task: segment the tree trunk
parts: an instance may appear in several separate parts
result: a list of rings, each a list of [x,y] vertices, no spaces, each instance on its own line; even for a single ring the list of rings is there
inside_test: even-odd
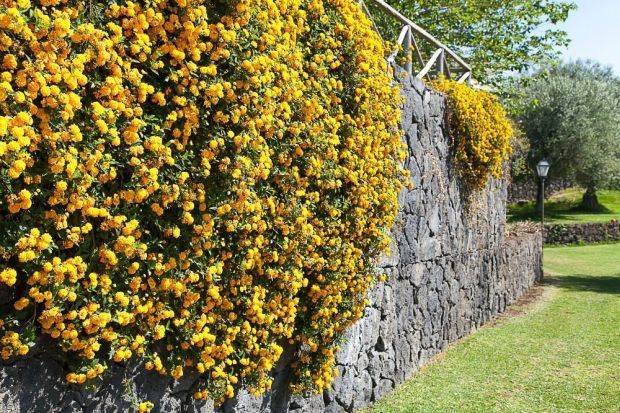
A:
[[[584,194],[582,200],[581,205],[581,209],[587,211],[598,211],[601,209],[596,192],[596,189],[589,187]]]

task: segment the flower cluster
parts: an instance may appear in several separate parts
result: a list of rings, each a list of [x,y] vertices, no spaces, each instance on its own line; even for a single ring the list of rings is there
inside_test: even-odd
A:
[[[140,358],[147,369],[179,379],[191,368],[205,378],[194,397],[224,401],[242,384],[257,395],[271,387],[271,371],[286,345],[296,349],[294,390],[323,390],[334,377],[334,355],[345,330],[362,315],[377,256],[388,247],[388,232],[397,210],[397,195],[406,176],[401,166],[404,153],[398,128],[400,96],[390,77],[382,42],[354,0],[147,0],[103,2],[68,0],[0,0],[0,295],[10,300],[0,308],[1,355],[5,359],[25,354],[43,335],[65,352],[71,369],[66,380],[81,384],[102,375],[110,364]]]
[[[513,134],[511,123],[503,107],[496,97],[487,91],[474,89],[466,84],[443,78],[433,82],[434,88],[447,95],[450,126],[455,148],[456,159],[465,182],[470,188],[481,188],[486,185],[490,176],[498,178],[502,175],[504,162],[509,156],[511,152],[511,141]]]

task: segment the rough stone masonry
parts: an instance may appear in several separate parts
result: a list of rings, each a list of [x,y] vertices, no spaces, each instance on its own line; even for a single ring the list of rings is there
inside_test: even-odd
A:
[[[620,224],[615,220],[610,222],[592,223],[556,224],[549,224],[545,225],[545,236],[544,240],[546,244],[557,245],[586,244],[612,242],[616,242],[620,241]]]
[[[506,184],[495,180],[481,193],[465,194],[453,167],[445,114],[446,108],[443,96],[427,88],[422,81],[406,76],[402,80],[405,103],[402,118],[409,153],[406,165],[411,172],[414,188],[401,193],[399,217],[393,231],[392,254],[380,263],[389,276],[387,282],[376,286],[369,295],[371,303],[363,319],[350,329],[337,359],[340,375],[329,392],[305,398],[289,396],[287,389],[288,364],[291,355],[286,353],[276,369],[274,385],[270,393],[258,399],[243,392],[220,408],[214,409],[212,403],[197,403],[191,399],[196,377],[184,377],[178,383],[134,365],[114,367],[105,382],[89,390],[65,384],[63,361],[43,346],[26,359],[0,365],[0,413],[107,412],[129,412],[136,400],[152,400],[156,412],[297,412],[350,412],[368,405],[384,396],[450,344],[474,331],[517,299],[541,277],[541,234],[506,235],[505,220]]]

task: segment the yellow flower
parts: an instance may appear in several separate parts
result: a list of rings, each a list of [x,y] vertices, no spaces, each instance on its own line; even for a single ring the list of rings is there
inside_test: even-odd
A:
[[[3,57],[2,64],[2,68],[4,69],[13,70],[17,68],[17,61],[14,55],[12,54],[7,54]]]
[[[27,250],[22,252],[20,252],[18,257],[20,262],[25,263],[23,262],[28,262],[33,260],[36,259],[37,255],[33,250]]]
[[[23,310],[25,308],[29,305],[30,301],[28,298],[24,297],[22,297],[14,303],[14,308],[19,311]]]
[[[154,404],[152,402],[148,401],[144,402],[140,402],[138,406],[138,412],[141,413],[145,413],[149,412],[154,408]]]
[[[6,134],[8,127],[8,118],[4,116],[0,116],[0,136],[2,136]],[[0,152],[0,156],[2,156],[4,153],[5,152]]]
[[[0,272],[0,282],[1,282],[9,286],[13,286],[16,282],[17,273],[14,269],[10,268],[6,268]]]
[[[157,325],[155,328],[153,336],[155,340],[159,340],[163,338],[165,335],[165,330],[164,326],[160,325]]]
[[[9,177],[13,179],[17,179],[22,173],[25,169],[26,168],[26,164],[23,160],[19,159],[14,162],[13,163],[10,168],[8,173]]]
[[[99,130],[101,134],[106,134],[108,131],[108,127],[106,123],[106,122],[101,119],[99,119],[96,121],[96,125]]]

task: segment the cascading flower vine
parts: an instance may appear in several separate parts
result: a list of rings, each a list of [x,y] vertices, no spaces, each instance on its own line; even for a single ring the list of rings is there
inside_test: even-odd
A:
[[[398,123],[400,98],[385,61],[385,48],[357,4],[350,0],[150,0],[99,2],[68,0],[0,0],[0,352],[3,359],[24,355],[44,336],[66,353],[70,368],[67,381],[81,384],[101,375],[111,363],[141,358],[146,368],[178,379],[190,368],[205,378],[194,396],[222,402],[243,385],[258,395],[270,387],[272,369],[287,343],[297,349],[293,386],[296,391],[322,390],[333,380],[335,351],[345,329],[362,316],[367,289],[375,278],[374,261],[386,249],[397,206],[397,195],[406,177],[401,165],[404,155]]]
[[[491,177],[500,178],[503,172],[504,161],[509,157],[512,151],[511,140],[514,135],[511,122],[498,98],[491,93],[484,90],[477,90],[464,83],[459,83],[453,80],[443,78],[432,82],[433,87],[439,91],[446,94],[448,105],[448,114],[451,133],[454,140],[455,155],[459,171],[466,185],[471,189],[479,189],[484,187]]]

